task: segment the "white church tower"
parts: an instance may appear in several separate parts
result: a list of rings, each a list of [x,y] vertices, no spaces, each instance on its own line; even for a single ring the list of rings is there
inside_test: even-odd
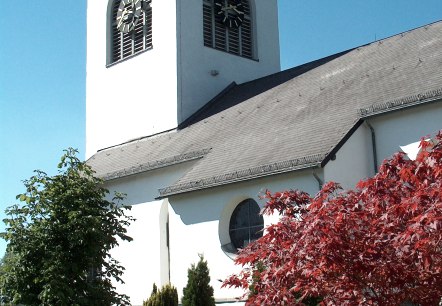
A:
[[[89,0],[87,10],[87,70],[86,93],[86,158],[100,149],[118,144],[136,138],[174,129],[233,82],[242,83],[276,72],[280,70],[277,4],[277,0]]]

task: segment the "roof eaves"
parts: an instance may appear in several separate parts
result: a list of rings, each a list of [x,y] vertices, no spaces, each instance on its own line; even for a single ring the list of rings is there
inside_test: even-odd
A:
[[[361,119],[363,119],[371,117],[385,113],[390,112],[401,109],[419,105],[434,102],[442,98],[442,88],[433,90],[402,98],[397,99],[383,103],[375,104],[367,108],[363,108],[358,110],[358,114]]]
[[[98,175],[98,177],[106,181],[108,181],[141,173],[182,163],[193,160],[202,158],[209,153],[211,149],[202,149],[204,150],[195,151],[178,155],[173,156],[158,160],[151,161],[134,166],[129,168],[125,168],[117,171],[106,173],[102,175]]]
[[[310,168],[319,167],[325,156],[324,154],[317,154],[296,159],[274,163],[238,171],[221,175],[188,182],[170,186],[165,188],[159,189],[160,196],[157,198],[159,199],[174,195],[190,192],[228,184],[268,176],[305,169]]]

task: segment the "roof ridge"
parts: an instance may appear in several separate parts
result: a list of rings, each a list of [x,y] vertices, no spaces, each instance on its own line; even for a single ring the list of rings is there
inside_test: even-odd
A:
[[[435,21],[424,25],[418,26],[414,28],[403,31],[399,33],[393,34],[389,36],[383,38],[377,39],[373,41],[363,45],[356,47],[354,49],[366,46],[374,43],[378,43],[378,42],[387,40],[393,38],[397,36],[405,36],[403,35],[417,30],[422,28],[426,28],[433,25],[438,23],[442,23],[442,19]]]

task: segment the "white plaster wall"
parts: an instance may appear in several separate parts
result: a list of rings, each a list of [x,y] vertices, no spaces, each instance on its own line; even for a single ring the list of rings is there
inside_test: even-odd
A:
[[[423,137],[428,135],[433,136],[438,131],[442,129],[442,102],[428,104],[380,115],[366,120],[373,128],[375,133],[376,143],[377,169],[384,159],[391,158],[394,153],[400,151],[400,146],[406,145],[418,141]],[[354,189],[356,184],[359,180],[374,176],[374,164],[372,142],[370,130],[365,122],[355,132],[340,149],[336,154],[336,160],[330,160],[324,168],[324,177],[326,182],[333,181],[340,183],[344,189]]]
[[[442,101],[411,108],[384,115],[378,116],[368,120],[375,130],[378,161],[378,167],[383,160],[390,157],[396,152],[400,151],[399,146],[406,145],[415,142],[428,135],[434,136],[436,132],[442,129]]]
[[[333,181],[341,184],[344,189],[354,189],[357,182],[362,179],[374,175],[374,171],[371,136],[369,128],[364,124],[359,127],[340,149],[336,154],[336,159],[328,162],[324,168],[324,176],[325,182]]]
[[[248,81],[276,72],[280,70],[280,59],[277,0],[251,0],[251,8],[255,15],[255,22],[254,26],[256,38],[257,60],[248,59],[204,46],[203,37],[202,0],[187,0],[183,1],[177,0],[178,52],[178,120],[183,121],[234,81],[240,83]],[[219,75],[211,77],[210,70],[217,70]]]
[[[171,276],[171,283],[177,287],[180,297],[187,282],[187,270],[192,263],[199,261],[198,254],[203,254],[209,265],[211,280],[211,284],[215,290],[215,298],[219,300],[240,297],[244,293],[240,290],[228,289],[221,289],[221,283],[217,280],[223,280],[233,273],[239,271],[240,267],[235,266],[232,259],[222,251],[221,245],[231,241],[228,235],[228,224],[231,216],[226,211],[231,210],[244,199],[254,198],[261,206],[265,203],[257,198],[261,191],[268,189],[274,192],[289,189],[299,189],[309,192],[313,195],[318,191],[318,183],[312,174],[312,169],[295,173],[286,174],[239,183],[181,195],[169,198],[170,206],[169,210],[170,226]],[[277,216],[264,218],[266,225],[277,220]],[[316,169],[319,175],[322,176],[321,169]]]
[[[106,182],[105,187],[110,190],[109,198],[116,191],[128,194],[123,204],[132,205],[132,210],[128,213],[136,219],[128,229],[128,235],[133,238],[133,242],[124,242],[112,251],[113,255],[126,269],[122,277],[126,284],[115,284],[117,292],[129,295],[133,305],[139,305],[151,295],[152,284],[156,283],[159,287],[167,283],[169,272],[166,227],[168,216],[168,200],[154,200],[158,195],[158,188],[170,185],[180,177],[194,165],[195,161],[192,161],[144,173]]]
[[[127,205],[134,205],[156,200],[159,195],[158,189],[171,185],[175,182],[194,166],[199,161],[197,160],[176,164],[172,166],[161,168],[154,170],[113,180],[107,181],[104,186],[109,190],[111,195],[114,191],[126,194],[125,203]]]
[[[153,282],[160,286],[161,284],[162,261],[161,254],[162,245],[161,236],[160,209],[161,211],[162,201],[153,201],[132,206],[130,214],[138,219],[129,226],[127,234],[134,239],[132,242],[120,242],[120,246],[112,250],[112,254],[115,259],[119,260],[121,265],[126,269],[122,277],[126,284],[113,283],[118,293],[128,295],[132,305],[142,305],[143,300],[147,300],[152,290]]]
[[[88,1],[87,21],[86,132],[86,159],[98,150],[135,138],[152,134],[173,128],[209,101],[233,81],[241,83],[276,72],[280,70],[277,0],[250,0],[255,14],[255,26],[257,60],[247,59],[210,48],[204,47],[202,27],[202,0],[170,0],[152,1],[153,17],[153,49],[117,64],[106,68],[107,32],[107,22],[108,0]],[[215,78],[209,74],[212,69],[220,72]]]
[[[86,88],[86,159],[100,149],[126,141],[130,139],[155,133],[176,127],[177,123],[176,112],[177,87],[176,72],[176,14],[175,0],[152,1],[153,17],[153,49],[110,67],[106,68],[106,49],[108,0],[89,0],[87,7],[87,43]]]

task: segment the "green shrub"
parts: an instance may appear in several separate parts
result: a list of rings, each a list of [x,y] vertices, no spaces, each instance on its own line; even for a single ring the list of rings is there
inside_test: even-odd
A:
[[[188,279],[187,286],[183,290],[182,306],[211,306],[215,305],[213,294],[214,294],[214,289],[210,285],[210,281],[209,270],[207,264],[202,255],[199,255],[200,259],[197,265],[192,264],[190,269],[188,269]]]
[[[143,306],[178,306],[178,298],[177,289],[173,286],[169,284],[163,286],[159,292],[157,287],[154,283],[153,285],[153,289],[150,298],[146,301],[143,302]]]

